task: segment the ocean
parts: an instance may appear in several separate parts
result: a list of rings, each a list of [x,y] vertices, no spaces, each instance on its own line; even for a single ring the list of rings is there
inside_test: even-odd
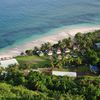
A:
[[[35,39],[43,37],[45,35],[50,35],[50,32],[51,30],[53,34],[53,30],[58,29],[65,26],[67,27],[71,25],[80,25],[78,26],[85,25],[85,26],[92,25],[100,25],[100,0],[0,0],[0,50],[1,50],[15,46],[20,44],[23,43],[23,42],[33,38],[35,41]]]

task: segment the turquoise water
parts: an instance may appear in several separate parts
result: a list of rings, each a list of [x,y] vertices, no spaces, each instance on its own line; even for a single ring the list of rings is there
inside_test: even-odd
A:
[[[39,38],[45,35],[49,35],[56,29],[60,29],[65,26],[76,25],[96,25],[100,25],[100,0],[0,0],[0,49],[2,49],[13,46],[14,45],[18,45],[27,40]]]

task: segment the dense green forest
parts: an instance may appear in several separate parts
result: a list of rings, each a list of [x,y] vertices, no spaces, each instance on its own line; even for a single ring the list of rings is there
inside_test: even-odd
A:
[[[73,78],[64,76],[65,77],[60,77],[48,75],[43,73],[31,72],[27,75],[26,76],[23,72],[16,68],[9,68],[6,73],[1,74],[0,77],[1,82],[0,83],[0,98],[4,99],[2,100],[15,99],[19,99],[24,100],[22,99],[29,100],[64,100],[100,100],[100,77],[89,77],[89,76]]]

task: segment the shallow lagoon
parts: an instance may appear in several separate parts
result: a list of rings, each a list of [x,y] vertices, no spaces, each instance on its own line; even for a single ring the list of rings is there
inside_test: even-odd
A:
[[[1,0],[0,3],[0,48],[2,49],[10,47],[15,46],[33,39],[35,39],[43,37],[43,36],[53,34],[54,31],[59,30],[64,28],[61,28],[65,26],[67,27],[71,25],[77,26],[82,25],[88,26],[89,25],[99,25],[100,21],[100,1],[98,0],[23,0]]]

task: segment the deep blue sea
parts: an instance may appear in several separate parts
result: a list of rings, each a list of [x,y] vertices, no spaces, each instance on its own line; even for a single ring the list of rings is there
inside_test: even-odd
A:
[[[26,39],[36,36],[39,37],[44,35],[42,34],[48,34],[48,32],[61,27],[65,26],[81,24],[94,24],[92,25],[99,24],[100,26],[100,0],[0,0],[0,49],[16,44],[17,46],[17,42],[21,42],[25,40]]]

